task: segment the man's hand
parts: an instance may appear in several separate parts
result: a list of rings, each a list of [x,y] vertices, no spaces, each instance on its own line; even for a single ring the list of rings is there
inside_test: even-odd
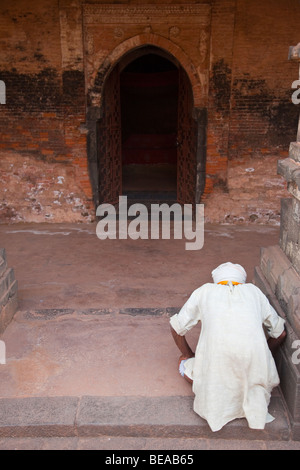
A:
[[[170,326],[172,335],[177,346],[182,354],[182,358],[181,360],[190,358],[195,356],[194,352],[193,352],[188,344],[186,339],[185,336],[181,336],[177,334],[175,330]]]
[[[269,337],[268,342],[267,340],[269,348],[273,356],[276,352],[285,339],[287,335],[285,328],[281,335],[277,338],[275,338]]]

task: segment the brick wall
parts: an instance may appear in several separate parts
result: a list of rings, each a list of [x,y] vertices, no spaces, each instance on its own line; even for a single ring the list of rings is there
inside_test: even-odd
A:
[[[300,7],[299,2],[287,2],[280,0],[275,2],[268,0],[259,3],[259,9],[256,2],[246,1],[238,1],[236,14],[233,53],[233,75],[231,97],[230,137],[230,158],[239,157],[239,145],[244,152],[251,147],[252,154],[263,149],[263,154],[267,155],[265,149],[269,149],[271,154],[278,147],[287,150],[289,141],[295,138],[295,130],[297,126],[298,111],[291,103],[291,84],[295,76],[296,71],[294,65],[287,60],[289,46],[299,41],[299,31]]]
[[[235,2],[215,2],[212,11],[212,39],[208,122],[207,163],[207,178],[204,198],[208,220],[222,222],[255,222],[278,223],[280,216],[280,198],[287,195],[285,182],[277,174],[277,160],[288,154],[289,142],[295,140],[299,110],[291,102],[291,82],[298,77],[295,67],[287,61],[289,45],[299,43],[298,28],[300,17],[300,6],[298,1],[267,1],[239,0]],[[222,21],[226,15],[227,22]]]
[[[0,77],[6,84],[6,105],[0,105],[1,140],[0,145],[0,221],[93,221],[94,211],[87,155],[86,113],[87,63],[83,44],[81,0],[63,0],[57,3],[50,0],[24,0],[19,2],[8,3],[0,7],[1,52]],[[299,77],[295,66],[287,60],[289,46],[299,43],[300,6],[298,0],[207,0],[211,5],[209,51],[206,59],[209,71],[206,185],[203,200],[206,205],[207,220],[222,222],[278,222],[280,210],[279,198],[286,195],[284,182],[276,173],[277,160],[288,154],[289,142],[295,140],[298,110],[291,102],[291,83]],[[195,39],[191,34],[190,39],[184,36],[184,54],[194,56]],[[108,50],[113,50],[123,40],[116,36],[104,39]],[[194,3],[188,0],[167,3]],[[141,3],[137,0],[123,3]]]
[[[1,138],[0,147],[0,182],[1,186],[0,209],[0,221],[18,222],[23,221],[80,221],[91,220],[93,216],[92,198],[86,159],[86,134],[80,131],[81,124],[85,122],[85,104],[84,75],[82,69],[64,70],[62,62],[61,35],[58,6],[57,2],[45,0],[41,2],[27,1],[10,3],[1,7],[0,26],[2,31],[0,77],[6,84],[6,105],[1,105],[0,112]]]

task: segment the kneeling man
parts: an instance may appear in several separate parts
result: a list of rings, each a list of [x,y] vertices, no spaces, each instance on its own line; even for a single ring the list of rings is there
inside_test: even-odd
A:
[[[212,273],[214,283],[208,283],[195,290],[178,314],[171,317],[170,321],[172,334],[176,344],[182,353],[179,362],[180,373],[193,384],[194,400],[194,411],[207,421],[212,431],[218,431],[228,422],[237,418],[246,418],[251,429],[263,429],[266,423],[274,419],[267,413],[272,389],[279,384],[279,378],[274,360],[271,352],[279,346],[286,336],[284,321],[275,311],[264,294],[254,284],[246,283],[246,273],[243,267],[237,264],[225,263],[215,269]],[[186,333],[199,322],[201,322],[201,331],[195,353],[191,349],[185,337]],[[263,325],[265,326],[269,339],[267,340]]]

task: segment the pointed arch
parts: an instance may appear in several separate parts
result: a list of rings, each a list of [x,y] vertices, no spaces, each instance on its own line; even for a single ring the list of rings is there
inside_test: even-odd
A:
[[[181,135],[179,144],[189,152],[183,151],[179,166],[181,178],[179,182],[181,190],[177,192],[180,203],[199,203],[204,189],[205,181],[206,139],[206,108],[201,107],[201,86],[195,66],[182,48],[168,39],[153,33],[146,33],[132,37],[124,41],[118,45],[103,59],[103,53],[95,56],[95,65],[99,64],[97,73],[93,79],[88,80],[89,84],[87,99],[88,155],[90,176],[92,184],[94,200],[96,208],[101,201],[102,182],[105,182],[103,189],[105,193],[110,193],[107,189],[113,180],[107,164],[103,172],[102,162],[104,157],[98,154],[105,154],[105,159],[112,160],[112,165],[118,178],[120,177],[120,152],[115,150],[120,148],[120,133],[104,132],[99,133],[99,126],[106,122],[111,124],[111,119],[105,121],[105,96],[112,82],[110,78],[117,69],[121,71],[132,59],[133,55],[145,54],[145,48],[155,48],[156,52],[173,62],[183,73],[181,76],[182,80],[186,76],[186,90],[191,90],[191,105],[189,114],[189,121],[182,121],[183,126],[180,126]],[[117,194],[121,192],[121,186],[112,185],[111,194],[115,193],[112,202],[116,199]],[[111,146],[107,147],[107,139],[104,143],[99,139],[100,133],[102,137],[109,134]],[[119,135],[114,141],[111,137]],[[110,153],[106,148],[113,149]],[[190,161],[186,160],[185,154]],[[186,188],[183,193],[182,188]]]
[[[104,60],[102,55],[96,56],[95,59],[96,68],[98,71],[96,76],[90,82],[90,91],[91,100],[100,103],[104,84],[111,71],[118,62],[122,61],[126,61],[126,56],[134,50],[148,46],[154,46],[167,53],[169,58],[172,57],[174,61],[184,69],[190,81],[193,95],[193,105],[196,108],[201,106],[201,84],[197,73],[196,68],[190,58],[183,49],[172,41],[162,36],[152,33],[144,33],[128,39],[117,45],[107,56]]]

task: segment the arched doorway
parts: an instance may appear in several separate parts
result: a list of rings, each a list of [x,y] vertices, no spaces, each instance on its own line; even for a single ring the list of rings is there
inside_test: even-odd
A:
[[[99,203],[108,202],[116,205],[120,195],[130,193],[142,200],[150,196],[163,202],[170,198],[184,204],[198,202],[201,189],[199,183],[199,171],[203,173],[204,151],[199,152],[199,131],[204,128],[203,112],[201,116],[193,106],[193,97],[191,84],[185,71],[170,54],[154,46],[144,46],[128,53],[117,63],[104,82],[101,119],[97,123],[97,146]]]
[[[129,63],[120,74],[121,125],[122,129],[122,192],[131,199],[177,200],[177,159],[178,95],[179,71],[174,63],[159,55],[152,52],[145,54]]]

